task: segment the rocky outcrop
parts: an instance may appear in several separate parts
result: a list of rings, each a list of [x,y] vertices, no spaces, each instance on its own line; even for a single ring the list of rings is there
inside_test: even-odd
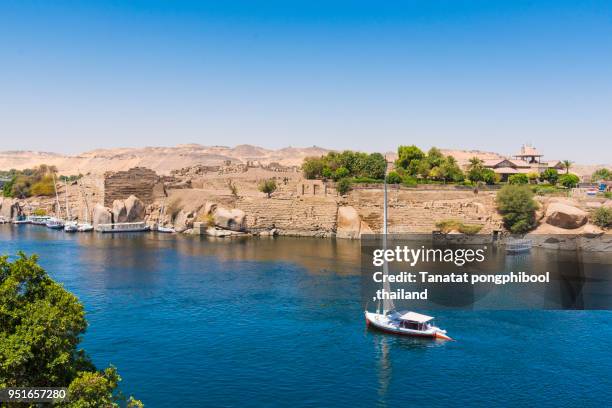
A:
[[[127,211],[124,200],[114,200],[113,203],[112,210],[113,218],[114,222],[120,223],[127,222]]]
[[[195,214],[186,212],[182,210],[180,210],[175,219],[173,224],[176,232],[184,232],[188,230],[193,228],[194,224]]]
[[[361,234],[368,233],[373,233],[366,223],[362,221],[356,209],[351,206],[344,206],[338,208],[336,237],[341,238],[357,239],[360,238]]]
[[[113,222],[113,213],[107,208],[100,204],[96,204],[93,209],[93,226],[96,227],[100,224],[108,224]]]
[[[0,216],[8,220],[13,219],[19,216],[23,213],[22,209],[18,200],[11,198],[4,198],[0,197]]]
[[[564,203],[556,202],[548,205],[545,215],[546,223],[558,227],[566,229],[575,229],[580,227],[588,222],[588,214],[584,211],[580,209]]]
[[[130,195],[124,202],[125,207],[126,211],[126,216],[127,222],[139,222],[144,220],[145,216],[145,205],[140,199],[133,195]]]
[[[235,231],[243,231],[245,228],[245,224],[246,216],[245,212],[239,209],[228,209],[221,207],[217,207],[213,214],[214,220],[215,225],[223,229]]]

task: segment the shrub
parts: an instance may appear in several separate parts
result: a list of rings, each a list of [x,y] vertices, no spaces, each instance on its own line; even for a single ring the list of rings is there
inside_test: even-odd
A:
[[[535,172],[531,172],[527,174],[528,179],[530,183],[535,183],[539,177],[539,173]]]
[[[596,209],[593,214],[592,218],[592,222],[596,225],[602,228],[608,228],[612,227],[612,208],[602,206]]]
[[[496,198],[497,208],[503,218],[504,226],[513,233],[524,233],[532,229],[536,226],[535,212],[537,208],[537,204],[533,198],[533,193],[528,186],[520,185],[508,185],[503,187],[498,193]]]
[[[345,167],[339,167],[335,172],[333,176],[333,179],[336,181],[349,176],[350,174],[349,170]]]
[[[399,184],[402,182],[402,178],[401,177],[397,172],[393,171],[392,171],[390,172],[389,172],[386,178],[386,182],[389,184]]]
[[[409,175],[408,175],[402,178],[402,184],[405,186],[409,187],[413,187],[417,185],[417,179]]]
[[[230,179],[227,182],[228,189],[229,189],[231,194],[234,198],[238,198],[239,197],[238,193],[238,189],[235,183]]]
[[[263,193],[267,194],[267,197],[270,198],[272,193],[277,190],[277,185],[275,180],[273,179],[268,179],[260,183],[259,187],[259,191],[263,192]]]
[[[45,175],[41,180],[37,182],[32,185],[30,191],[31,195],[36,196],[53,196],[55,193],[55,188],[54,184],[53,177],[49,175]]]
[[[32,213],[33,215],[38,216],[45,216],[47,215],[47,211],[45,209],[41,208],[36,208]]]
[[[552,185],[556,184],[559,178],[559,175],[557,170],[552,168],[547,168],[540,176],[540,181],[546,181]]]
[[[520,174],[515,174],[510,176],[508,179],[509,184],[526,184],[530,181],[528,175],[519,173]]]
[[[565,187],[568,188],[572,188],[576,187],[579,182],[579,177],[574,174],[565,174],[559,177],[559,183]]]
[[[468,235],[472,235],[476,234],[481,231],[483,227],[482,225],[472,224],[463,224],[462,222],[455,220],[444,220],[436,223],[436,227],[440,229],[440,231],[444,233],[448,233],[454,231],[458,231],[461,233]]]
[[[336,185],[336,189],[338,193],[338,194],[343,195],[347,194],[351,189],[351,181],[347,178],[343,178],[338,181]]]

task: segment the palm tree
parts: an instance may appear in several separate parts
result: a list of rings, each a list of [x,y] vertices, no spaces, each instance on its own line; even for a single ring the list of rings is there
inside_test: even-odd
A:
[[[568,174],[571,167],[573,163],[572,161],[568,160],[563,160],[562,163],[566,171],[566,174]]]

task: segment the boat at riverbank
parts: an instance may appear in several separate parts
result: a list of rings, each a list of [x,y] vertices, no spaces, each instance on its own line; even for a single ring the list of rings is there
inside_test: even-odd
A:
[[[106,233],[111,233],[134,232],[145,232],[150,230],[150,227],[144,222],[119,223],[102,224],[98,224],[95,230],[99,232]]]

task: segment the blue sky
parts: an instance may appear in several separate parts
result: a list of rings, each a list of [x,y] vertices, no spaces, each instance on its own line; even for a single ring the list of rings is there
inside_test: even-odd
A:
[[[472,148],[513,154],[524,141],[533,143],[550,158],[570,159],[583,163],[612,163],[612,1],[594,1],[357,1],[92,1],[84,2],[4,0],[0,5],[0,150],[29,149],[72,153],[95,148],[190,143],[229,145],[248,143],[272,148],[315,145],[376,151],[394,150],[398,144],[416,144],[422,147]]]

